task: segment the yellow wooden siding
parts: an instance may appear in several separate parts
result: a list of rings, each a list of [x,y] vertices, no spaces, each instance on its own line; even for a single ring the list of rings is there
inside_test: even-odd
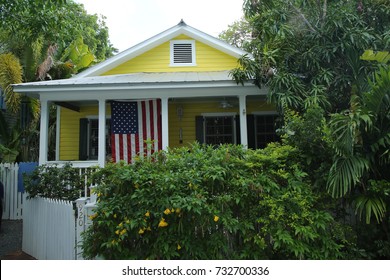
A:
[[[86,106],[80,108],[80,112],[76,112],[65,108],[61,108],[60,125],[60,147],[59,160],[65,161],[70,160],[79,160],[79,136],[80,119],[93,116],[98,118],[98,105],[95,106]],[[107,114],[110,114],[110,106],[107,106]]]
[[[190,72],[217,71],[230,70],[238,66],[237,63],[237,58],[231,56],[198,41],[195,41],[196,62],[196,66],[174,67],[170,66],[170,43],[169,41],[159,46],[140,55],[104,73],[103,75],[111,75],[131,73],[144,72]],[[179,36],[172,40],[192,39],[186,36]]]
[[[192,143],[196,140],[196,136],[195,117],[200,115],[203,113],[230,113],[232,112],[238,114],[238,108],[234,108],[226,109],[219,108],[219,103],[215,102],[201,103],[192,102],[190,103],[185,103],[169,104],[169,147],[178,147],[185,146]],[[261,111],[273,111],[275,107],[265,102],[257,101],[255,102],[251,102],[247,104],[247,110],[248,114]],[[181,122],[177,114],[177,108],[180,107],[183,109],[183,116]],[[183,143],[180,143],[179,134],[180,127],[182,129]]]

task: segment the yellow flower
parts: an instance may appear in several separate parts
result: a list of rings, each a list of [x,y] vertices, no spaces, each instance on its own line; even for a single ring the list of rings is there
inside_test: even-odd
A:
[[[99,192],[97,195],[98,197],[102,196],[102,193]]]
[[[122,222],[117,226],[121,228],[123,227],[123,222]]]
[[[171,212],[171,211],[168,207],[164,212],[165,215],[169,215]]]
[[[150,217],[150,212],[148,210],[145,214],[146,217]]]
[[[89,216],[89,217],[92,221],[94,219],[99,215],[97,213],[94,214]]]
[[[177,245],[177,250],[180,250],[182,247],[181,248],[180,244]]]
[[[218,222],[219,218],[218,216],[214,215],[214,222]]]
[[[182,209],[178,208],[175,210],[176,214],[178,214],[182,211],[180,210]]]
[[[115,218],[117,218],[117,215],[115,214],[112,216]]]
[[[149,225],[146,229],[146,230],[151,231],[151,227]]]
[[[124,235],[126,233],[126,229],[123,229],[120,233],[120,235]]]
[[[141,235],[146,231],[143,229],[139,229],[139,232],[137,232]]]
[[[114,232],[118,235],[120,234],[120,233],[119,229]]]
[[[166,219],[162,218],[159,223],[158,226],[159,227],[164,227],[168,226],[168,223],[164,220]]]

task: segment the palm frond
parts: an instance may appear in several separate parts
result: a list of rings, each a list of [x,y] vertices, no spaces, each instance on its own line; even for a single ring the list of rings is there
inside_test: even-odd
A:
[[[371,91],[364,94],[364,101],[368,110],[372,111],[375,115],[384,114],[389,114],[390,102],[390,69],[387,65],[387,67],[381,67],[375,75],[374,81],[368,81],[371,87]]]
[[[10,85],[15,84],[22,83],[22,68],[18,59],[14,55],[10,53],[5,54],[0,54],[0,86],[3,90],[5,95],[5,99],[8,110],[15,113],[19,111],[20,103],[20,98],[19,94],[15,93]]]
[[[362,195],[357,197],[354,201],[355,209],[355,214],[359,214],[359,218],[362,219],[363,213],[365,213],[365,219],[367,224],[369,224],[370,223],[372,218],[375,217],[376,221],[379,223],[382,221],[385,216],[386,210],[386,204],[382,198],[377,196],[372,197],[364,195]]]
[[[327,184],[327,188],[333,197],[339,198],[345,195],[350,192],[355,185],[361,180],[361,178],[366,171],[369,170],[370,164],[369,160],[365,158],[354,155],[348,157],[340,157],[335,160],[330,170]]]

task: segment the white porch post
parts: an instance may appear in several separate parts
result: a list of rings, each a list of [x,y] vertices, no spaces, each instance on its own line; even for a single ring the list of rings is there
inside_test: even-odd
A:
[[[162,99],[161,97],[161,104],[162,124],[162,149],[165,150],[168,148],[169,144],[169,132],[168,113],[168,99],[167,97],[163,97]]]
[[[57,114],[56,121],[56,147],[55,156],[55,160],[58,161],[60,160],[60,155],[59,157],[60,151],[60,133],[61,115],[61,110],[60,106],[56,106],[56,116]]]
[[[98,163],[100,167],[104,167],[105,165],[106,151],[106,100],[99,100],[99,115],[98,126],[99,124],[98,131],[99,136],[98,139]]]
[[[243,96],[239,96],[239,104],[240,124],[240,130],[241,144],[245,147],[247,148],[248,147],[248,143],[247,124],[246,105],[246,97],[245,95]]]
[[[39,160],[39,165],[46,164],[48,159],[48,134],[49,114],[49,108],[48,104],[49,104],[48,100],[41,100],[41,110],[40,125],[40,129]]]

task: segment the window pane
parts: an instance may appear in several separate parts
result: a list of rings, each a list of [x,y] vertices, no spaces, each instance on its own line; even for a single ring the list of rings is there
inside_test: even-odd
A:
[[[279,139],[276,133],[276,123],[277,115],[260,115],[255,117],[256,141],[256,148],[265,148],[266,145],[271,142],[278,141]]]
[[[89,152],[88,159],[96,159],[98,158],[99,136],[99,130],[98,119],[89,119],[89,139],[88,148]],[[110,119],[107,119],[106,122],[106,156],[111,154],[111,134],[110,136],[111,128],[111,124]]]
[[[235,135],[234,118],[233,116],[228,116],[224,117],[205,117],[205,143],[211,145],[228,144],[228,143],[235,144],[234,137]]]

